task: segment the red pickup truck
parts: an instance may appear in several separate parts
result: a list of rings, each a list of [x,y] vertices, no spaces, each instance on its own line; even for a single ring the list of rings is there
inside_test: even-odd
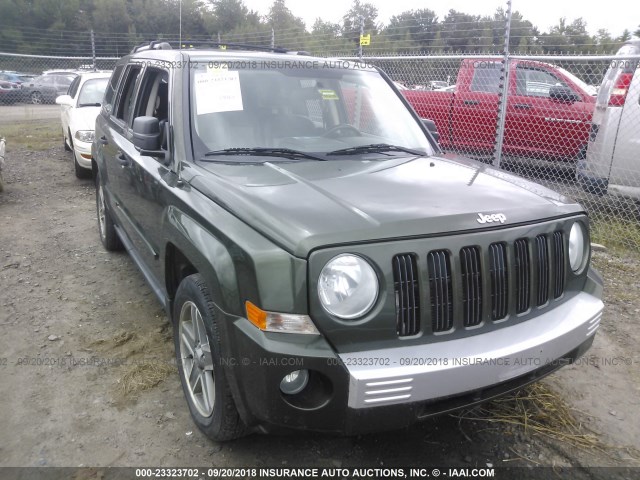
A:
[[[595,89],[564,69],[550,64],[536,61],[511,60],[510,64],[507,108],[503,147],[503,154],[553,160],[573,160],[584,158],[587,146],[592,115],[595,107]],[[499,111],[499,87],[503,80],[500,60],[475,58],[462,60],[454,91],[426,91],[404,90],[400,91],[413,107],[421,118],[429,118],[435,122],[443,149],[473,154],[492,154],[496,139],[496,127]]]

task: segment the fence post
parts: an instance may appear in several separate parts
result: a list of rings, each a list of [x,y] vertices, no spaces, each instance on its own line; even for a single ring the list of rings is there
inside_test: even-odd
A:
[[[511,0],[507,0],[507,4],[505,28],[503,55],[502,63],[498,96],[498,116],[496,128],[496,136],[494,150],[494,157],[493,166],[500,168],[502,157],[502,151],[504,139],[504,132],[506,119],[509,85],[510,62],[509,55],[509,45],[511,21],[512,14],[511,5]]]
[[[273,27],[271,30],[271,49],[275,49],[275,31]]]
[[[360,16],[360,33],[358,41],[359,46],[358,51],[358,56],[360,61],[362,61],[363,48],[362,47],[362,37],[364,34],[364,16]]]
[[[92,58],[92,62],[93,70],[96,71],[97,69],[96,61],[95,44],[94,30],[92,29],[91,28],[90,34],[91,38]]]

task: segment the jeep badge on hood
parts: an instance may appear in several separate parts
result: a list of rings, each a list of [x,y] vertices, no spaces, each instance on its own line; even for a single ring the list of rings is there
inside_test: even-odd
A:
[[[485,215],[481,213],[478,213],[478,216],[477,221],[482,224],[487,223],[499,222],[502,224],[506,221],[506,217],[504,214],[500,213],[488,215]]]

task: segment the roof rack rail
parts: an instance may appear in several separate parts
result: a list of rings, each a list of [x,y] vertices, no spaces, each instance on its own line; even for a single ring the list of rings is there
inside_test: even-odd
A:
[[[276,53],[287,53],[290,51],[285,48],[281,47],[271,47],[255,45],[237,43],[219,42],[198,41],[194,42],[187,41],[183,41],[181,46],[192,48],[195,46],[200,47],[221,47],[225,48],[230,47],[236,49],[250,50],[263,51],[270,51]]]
[[[134,47],[130,53],[134,53],[147,50],[155,50],[153,49],[161,50],[172,49],[171,45],[167,42],[163,41],[152,41],[149,43],[144,43]]]

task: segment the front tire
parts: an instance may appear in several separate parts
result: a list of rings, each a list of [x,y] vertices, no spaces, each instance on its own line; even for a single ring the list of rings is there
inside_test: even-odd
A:
[[[68,144],[64,134],[64,131],[63,133],[63,146],[65,151],[72,151],[72,149]],[[71,136],[69,136],[69,141],[71,141]]]
[[[98,173],[95,180],[96,190],[96,208],[98,220],[98,228],[101,241],[105,249],[109,251],[117,251],[122,249],[122,243],[117,233],[112,219],[107,207],[103,189],[100,178],[100,174]]]
[[[40,92],[33,92],[30,97],[32,105],[33,104],[42,104],[43,102],[43,98]]]
[[[201,431],[214,441],[225,441],[237,438],[244,434],[245,427],[239,415],[229,388],[225,373],[221,363],[221,345],[216,311],[210,292],[200,274],[194,274],[185,278],[180,284],[176,294],[173,317],[175,351],[182,387],[193,420]]]
[[[85,179],[90,178],[92,173],[91,171],[80,166],[75,156],[75,152],[73,153],[74,165],[74,171],[76,178],[81,179]]]

